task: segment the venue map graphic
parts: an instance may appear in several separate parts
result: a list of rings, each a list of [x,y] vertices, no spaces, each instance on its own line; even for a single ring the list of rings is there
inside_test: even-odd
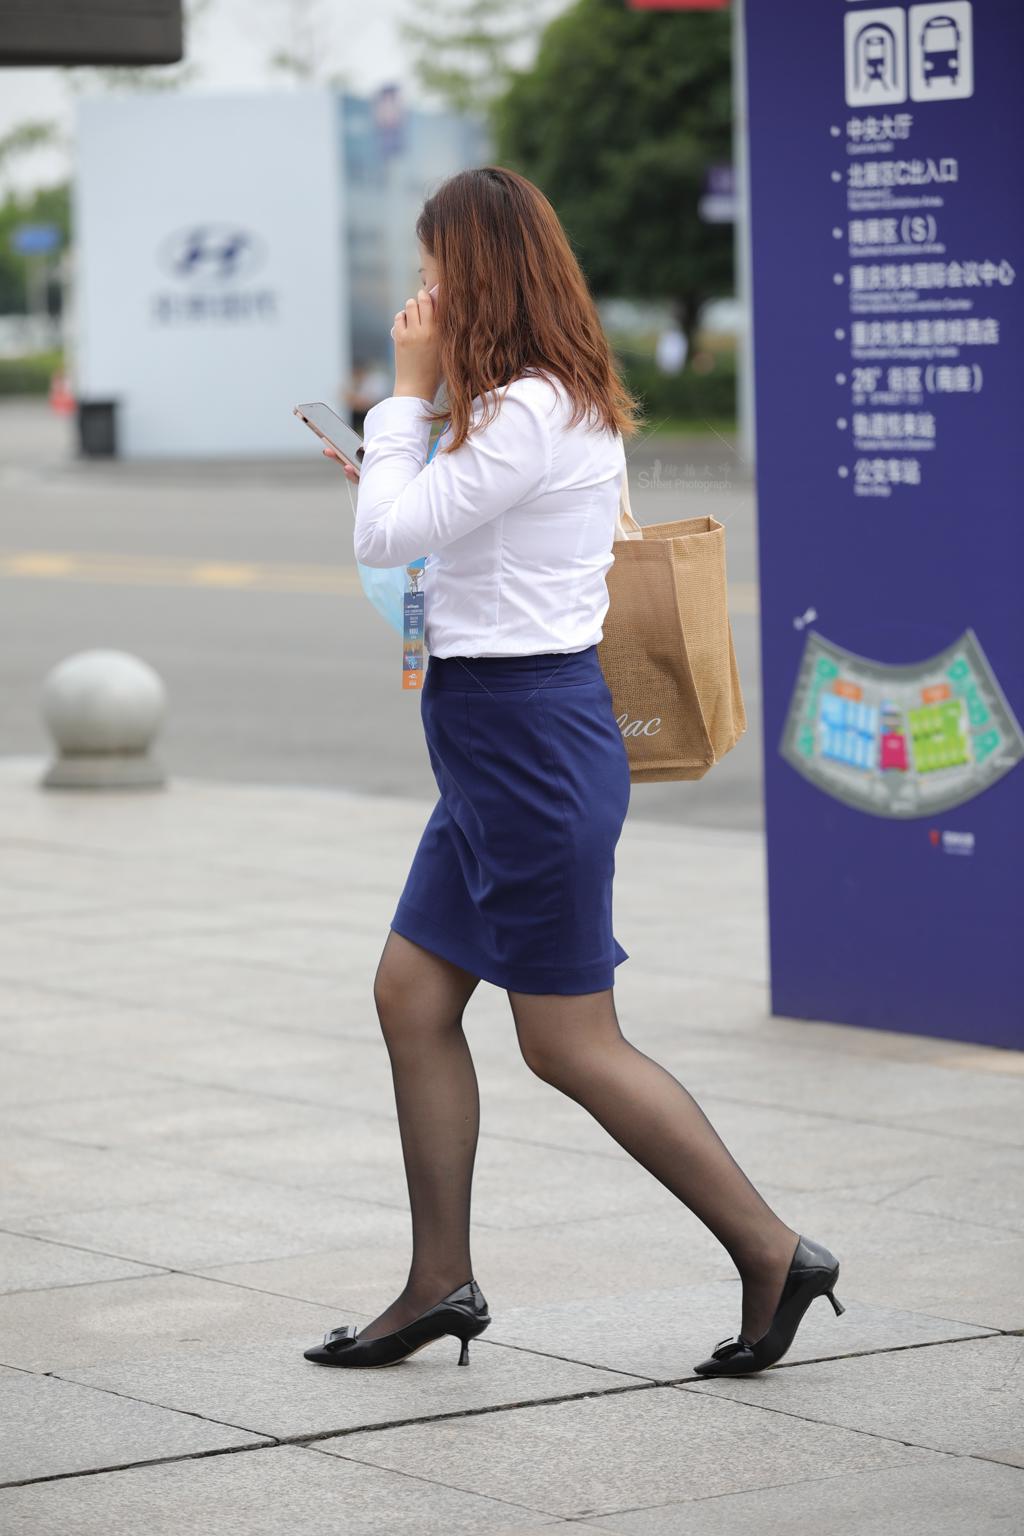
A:
[[[779,752],[798,772],[836,799],[871,814],[896,818],[922,817],[967,802],[1002,777],[1024,757],[1024,735],[974,632],[969,628],[947,648],[922,662],[906,665],[882,664],[841,648],[814,631],[808,632]]]

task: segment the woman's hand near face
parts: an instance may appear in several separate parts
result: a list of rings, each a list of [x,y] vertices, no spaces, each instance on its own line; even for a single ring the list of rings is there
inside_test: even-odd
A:
[[[408,300],[405,309],[396,314],[391,334],[395,341],[396,380],[394,394],[433,400],[440,383],[439,351],[434,320],[434,301],[437,290],[436,284],[432,290],[420,289],[416,298]],[[322,449],[323,455],[341,464],[347,478],[358,486],[359,474],[328,445]]]
[[[433,401],[440,383],[440,361],[433,300],[425,288],[421,288],[416,297],[408,300],[404,309],[396,314],[392,334],[395,344],[395,365],[396,373],[394,395],[409,396]]]

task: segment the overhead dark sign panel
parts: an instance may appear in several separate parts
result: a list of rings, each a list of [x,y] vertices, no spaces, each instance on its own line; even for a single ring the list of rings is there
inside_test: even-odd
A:
[[[21,66],[65,64],[153,65],[179,62],[183,55],[182,0],[0,0],[0,64]]]

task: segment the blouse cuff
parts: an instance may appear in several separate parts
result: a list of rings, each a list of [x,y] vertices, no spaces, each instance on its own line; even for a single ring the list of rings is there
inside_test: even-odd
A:
[[[434,424],[427,413],[434,412],[433,402],[419,397],[401,396],[390,396],[376,403],[365,415],[363,429],[364,446],[369,449],[377,436],[390,432],[398,432],[409,441],[410,445],[419,449],[424,460],[428,449],[431,429]]]

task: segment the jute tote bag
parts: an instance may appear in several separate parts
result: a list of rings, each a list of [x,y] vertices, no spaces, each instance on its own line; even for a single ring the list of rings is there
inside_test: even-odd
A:
[[[625,742],[633,782],[699,779],[735,745],[747,727],[728,612],[724,526],[710,515],[640,527],[630,512],[628,481],[624,473],[614,548],[615,559],[606,576],[610,601],[597,651]]]

